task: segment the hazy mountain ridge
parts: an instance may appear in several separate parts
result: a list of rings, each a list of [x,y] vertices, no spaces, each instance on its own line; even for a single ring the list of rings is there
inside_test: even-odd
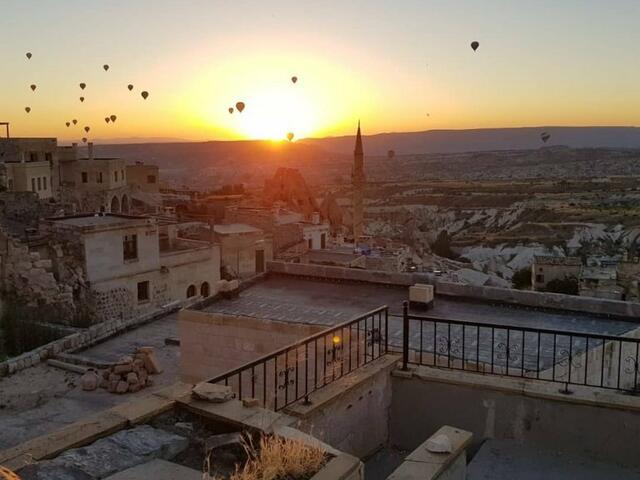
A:
[[[397,155],[436,153],[457,153],[478,151],[521,150],[535,149],[544,146],[561,145],[573,148],[640,148],[640,127],[563,127],[543,126],[540,127],[504,128],[457,130],[432,130],[417,132],[385,133],[364,136],[365,155],[386,155],[389,150],[394,150]],[[345,154],[352,153],[355,136],[301,139],[301,142],[319,146],[328,151]],[[546,144],[542,142],[540,136],[545,131],[552,136]]]

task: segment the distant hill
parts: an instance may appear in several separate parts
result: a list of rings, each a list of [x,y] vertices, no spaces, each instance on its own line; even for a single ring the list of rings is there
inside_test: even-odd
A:
[[[640,128],[634,127],[559,127],[546,126],[540,127],[457,130],[434,130],[418,132],[388,133],[364,136],[365,155],[385,155],[391,149],[398,155],[436,153],[453,153],[479,151],[518,150],[535,149],[544,146],[562,145],[574,148],[640,148]],[[343,154],[352,154],[355,140],[355,136],[343,136],[301,140],[301,142],[320,147],[328,151]],[[541,132],[547,132],[552,136],[545,145],[540,138]]]

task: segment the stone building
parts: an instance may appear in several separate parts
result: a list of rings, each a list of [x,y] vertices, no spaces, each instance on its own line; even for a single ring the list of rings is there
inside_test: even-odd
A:
[[[110,214],[91,214],[48,219],[45,224],[53,238],[64,239],[53,260],[53,266],[60,280],[64,281],[63,271],[79,267],[94,298],[94,317],[98,320],[118,318],[132,318],[161,309],[177,302],[189,301],[215,294],[220,275],[220,253],[219,246],[210,242],[184,239],[179,236],[179,224],[159,224],[156,218]]]
[[[566,278],[579,278],[582,264],[581,259],[577,257],[566,257],[544,256],[535,255],[532,265],[532,286],[533,290],[542,291],[551,280],[563,280]]]
[[[243,224],[214,225],[215,238],[220,245],[221,255],[221,265],[228,275],[234,278],[245,278],[266,272],[266,262],[273,260],[273,244],[271,239],[260,229]]]
[[[296,169],[280,167],[276,172],[273,178],[266,180],[263,192],[263,204],[268,207],[273,207],[279,204],[288,209],[302,214],[306,220],[310,220],[313,214],[320,211],[312,192],[300,172]]]
[[[57,196],[58,176],[58,166],[57,143],[56,138],[0,138],[0,183],[7,191],[24,192],[29,191],[37,193],[40,199],[48,199]]]
[[[150,165],[140,162],[136,162],[136,164],[126,166],[126,180],[128,185],[133,189],[147,193],[159,194],[159,167],[155,165]]]

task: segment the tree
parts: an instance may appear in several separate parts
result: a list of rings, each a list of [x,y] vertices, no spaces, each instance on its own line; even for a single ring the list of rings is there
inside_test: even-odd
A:
[[[548,282],[546,286],[545,291],[553,293],[558,293],[570,295],[579,295],[579,287],[577,278],[573,277],[566,277],[562,279],[555,279]]]
[[[530,289],[532,284],[531,279],[531,266],[527,266],[520,269],[515,272],[512,277],[512,281],[514,288],[521,290],[526,290]]]
[[[454,259],[458,256],[451,250],[451,238],[449,234],[446,230],[442,230],[438,235],[435,241],[431,245],[432,250],[435,254],[439,256]]]

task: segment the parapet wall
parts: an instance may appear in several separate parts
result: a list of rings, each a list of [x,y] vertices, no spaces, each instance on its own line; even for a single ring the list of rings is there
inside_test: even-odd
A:
[[[337,281],[350,281],[403,286],[408,286],[418,283],[435,284],[436,295],[457,297],[484,302],[513,304],[531,307],[588,313],[623,318],[640,321],[640,303],[540,292],[482,286],[474,286],[437,280],[436,275],[421,273],[398,273],[306,264],[290,263],[274,261],[267,264],[267,273],[291,275]]]

